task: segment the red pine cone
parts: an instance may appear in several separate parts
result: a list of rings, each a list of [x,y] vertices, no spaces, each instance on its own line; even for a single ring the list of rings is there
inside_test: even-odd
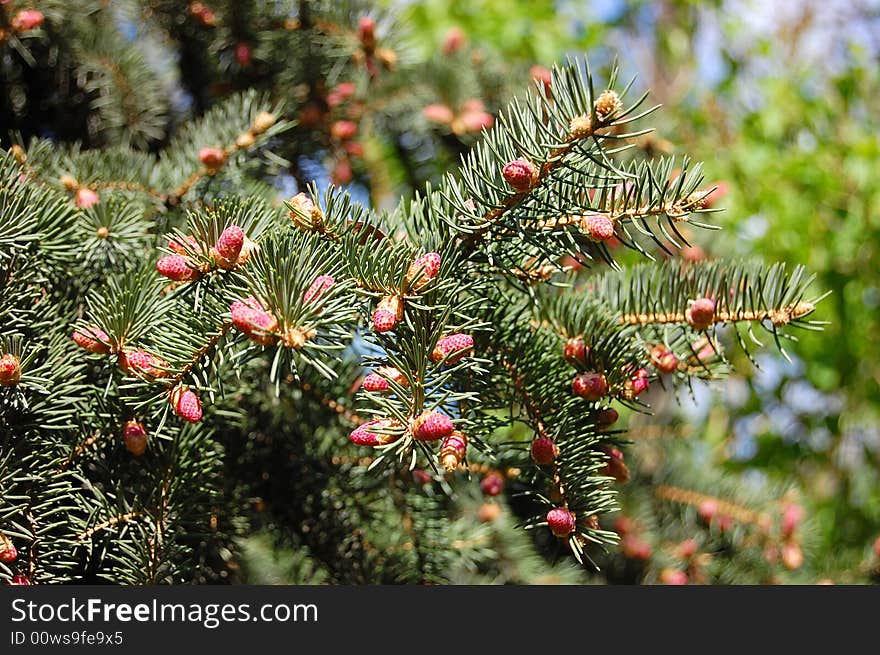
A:
[[[213,11],[202,3],[200,2],[191,2],[189,6],[189,12],[194,18],[206,26],[214,26],[216,23],[216,17]]]
[[[346,100],[347,96],[338,92],[337,88],[335,88],[329,92],[326,97],[326,102],[329,107],[335,107],[343,104]]]
[[[329,275],[321,275],[316,278],[304,294],[304,303],[309,304],[318,299],[332,288],[335,281],[333,277]]]
[[[362,388],[370,392],[377,392],[381,393],[389,390],[389,383],[387,379],[378,373],[371,373],[364,377],[362,384]]]
[[[552,84],[552,74],[551,70],[544,66],[540,65],[535,65],[530,68],[529,73],[531,79],[542,84],[545,92],[549,92]]]
[[[594,401],[598,400],[607,394],[608,390],[607,382],[604,375],[597,373],[585,373],[575,377],[572,384],[572,390],[574,394],[589,401]]]
[[[223,269],[230,270],[238,264],[239,259],[245,240],[245,235],[243,230],[237,225],[230,225],[222,232],[215,245],[213,254],[215,255],[216,264]]]
[[[460,130],[466,133],[477,133],[484,129],[490,129],[494,123],[495,118],[492,114],[480,109],[463,109],[458,119],[453,122],[453,130],[458,134]]]
[[[361,142],[357,141],[347,141],[343,144],[343,148],[348,155],[352,158],[359,158],[364,156],[365,152],[364,146]]]
[[[718,512],[718,504],[716,500],[708,499],[703,501],[698,505],[697,510],[698,515],[707,523],[711,523],[717,514]]]
[[[694,243],[694,245],[685,247],[680,250],[679,254],[681,258],[686,261],[701,261],[706,259],[706,251],[700,246]]]
[[[213,171],[222,167],[226,160],[227,156],[226,152],[222,148],[214,147],[204,147],[199,150],[198,156],[201,162],[206,168]]]
[[[694,300],[685,312],[687,322],[696,330],[707,330],[714,323],[715,315],[715,303],[713,299],[704,297]]]
[[[416,259],[410,266],[407,273],[407,280],[411,288],[416,291],[419,291],[427,285],[439,272],[441,265],[441,256],[435,252],[430,252]]]
[[[466,36],[463,30],[457,26],[453,26],[448,30],[444,36],[441,48],[444,55],[451,55],[460,50],[464,45],[466,41]]]
[[[142,424],[134,420],[130,420],[123,425],[123,441],[128,451],[135,456],[141,456],[146,451],[148,435]]]
[[[463,460],[466,453],[467,441],[466,437],[462,432],[454,431],[452,434],[445,438],[441,444],[439,454],[441,463],[445,470],[449,472],[456,470]]]
[[[564,508],[554,508],[547,513],[546,518],[549,527],[551,531],[556,537],[565,538],[569,536],[575,530],[575,516],[568,510]]]
[[[596,414],[596,420],[601,430],[615,424],[619,418],[619,414],[614,408],[605,408]]]
[[[251,296],[244,299],[233,301],[230,306],[230,311],[233,320],[233,324],[239,329],[244,329],[237,325],[235,320],[237,312],[239,312],[244,309],[264,311],[259,301],[255,297]]]
[[[358,32],[360,40],[365,49],[373,49],[376,43],[375,32],[376,24],[374,19],[368,16],[364,16],[359,19],[358,26]]]
[[[339,94],[344,99],[348,98],[354,95],[357,90],[356,82],[349,81],[341,82],[334,87],[335,92]]]
[[[25,32],[36,28],[43,24],[45,17],[41,11],[32,9],[27,9],[17,12],[10,21],[10,25],[15,32]]]
[[[396,316],[391,312],[381,308],[377,308],[374,313],[373,318],[374,329],[378,332],[386,332],[391,330],[396,326],[397,322]]]
[[[626,398],[631,399],[635,398],[645,391],[649,386],[648,372],[645,368],[640,368],[633,377],[625,382],[624,395]]]
[[[339,186],[347,184],[351,182],[353,178],[353,173],[350,161],[345,158],[343,158],[337,161],[331,173],[331,180],[333,184]]]
[[[12,563],[18,558],[18,552],[15,546],[9,538],[2,534],[0,534],[0,562],[7,563]]]
[[[33,584],[27,576],[23,574],[18,574],[11,579],[9,584],[12,586],[29,586]]]
[[[346,141],[355,137],[358,131],[358,127],[356,123],[346,120],[340,120],[333,123],[330,128],[330,133],[331,137],[339,141]]]
[[[394,380],[397,384],[405,387],[408,383],[405,377],[398,369],[391,367],[382,367],[375,372],[369,374],[363,379],[362,386],[366,391],[383,393],[390,390],[389,379]]]
[[[195,423],[201,420],[202,416],[202,408],[200,400],[195,392],[186,387],[179,386],[171,393],[170,400],[174,413],[181,418],[191,423]]]
[[[586,345],[582,337],[571,337],[564,343],[563,354],[566,360],[571,364],[576,366],[585,364],[591,350]]]
[[[86,187],[81,187],[77,189],[74,198],[74,203],[77,208],[83,209],[87,209],[98,203],[100,199],[98,193],[93,190]]]
[[[378,332],[386,332],[392,330],[402,318],[404,309],[403,300],[398,296],[385,296],[379,302],[373,316],[374,329]]]
[[[723,514],[716,517],[715,524],[718,529],[722,534],[730,530],[733,527],[734,521],[732,516],[725,514]]]
[[[622,553],[627,559],[642,560],[648,560],[651,556],[653,552],[651,545],[636,535],[632,534],[628,534],[622,537],[620,544]]]
[[[620,516],[614,520],[614,529],[619,535],[623,536],[632,532],[635,528],[635,523],[631,518],[624,516]]]
[[[661,583],[667,585],[687,585],[689,579],[687,573],[678,569],[668,568],[664,568],[661,572],[659,578]]]
[[[547,437],[538,437],[531,443],[531,457],[538,465],[548,465],[553,463],[558,453],[558,449],[553,440]]]
[[[454,114],[451,108],[443,104],[430,104],[423,107],[422,112],[423,115],[428,121],[444,125],[449,125],[454,120]]]
[[[658,371],[665,373],[672,373],[677,371],[679,362],[675,354],[664,345],[657,345],[653,347],[650,354],[650,361]]]
[[[230,311],[233,325],[253,341],[261,345],[271,345],[277,342],[278,336],[274,333],[278,326],[277,321],[274,316],[265,310],[257,299],[253,297],[249,297],[243,300],[233,302],[230,307]]]
[[[805,516],[805,511],[803,507],[796,503],[792,503],[786,505],[783,511],[781,523],[781,532],[784,538],[790,538],[794,533]]]
[[[166,255],[159,259],[156,264],[156,270],[165,277],[177,282],[190,281],[197,279],[200,275],[199,271],[188,266],[188,259],[181,255]]]
[[[434,441],[446,438],[454,431],[454,425],[452,421],[448,416],[436,411],[426,410],[412,422],[411,431],[414,439],[421,441]]]
[[[165,377],[169,374],[166,369],[169,367],[169,363],[163,359],[147,352],[143,350],[131,350],[118,353],[118,363],[121,369],[126,373],[130,375],[136,376],[140,375],[148,379],[152,379]]]
[[[698,545],[694,539],[687,539],[678,544],[675,551],[677,557],[684,560],[689,560],[697,553]]]
[[[104,331],[97,327],[93,326],[78,329],[73,332],[72,338],[79,346],[92,353],[105,354],[111,352],[110,338]]]
[[[599,471],[604,475],[614,478],[619,483],[626,483],[629,479],[630,475],[629,470],[625,462],[623,453],[618,448],[602,448],[609,456],[608,463]]]
[[[712,191],[704,198],[703,203],[705,207],[710,208],[716,206],[718,202],[728,194],[730,190],[730,184],[724,180],[720,180],[714,183],[715,189]]]
[[[485,110],[485,105],[483,101],[479,98],[470,98],[462,103],[460,108],[462,112],[480,112]]]
[[[353,95],[356,91],[356,85],[352,82],[341,82],[335,86],[327,96],[326,99],[327,104],[332,107],[340,105]]]
[[[531,189],[538,181],[538,170],[533,163],[523,158],[519,158],[508,163],[503,168],[502,173],[505,180],[518,192],[525,192]]]
[[[445,365],[451,365],[457,362],[464,357],[472,354],[474,343],[473,337],[467,334],[458,333],[439,338],[431,354],[431,360],[438,363],[445,360]]]
[[[615,235],[614,224],[607,215],[599,213],[593,213],[584,216],[582,220],[582,230],[590,240],[597,242],[605,242],[613,239]]]
[[[504,479],[497,471],[492,471],[483,478],[480,485],[483,493],[488,496],[497,496],[501,494],[504,488]]]
[[[394,442],[399,439],[402,435],[398,432],[390,434],[383,431],[395,428],[400,426],[397,422],[389,419],[373,419],[356,428],[349,436],[349,440],[355,445],[368,446],[379,446]],[[374,429],[378,430],[375,432],[371,431]]]
[[[246,42],[239,42],[235,47],[235,57],[240,66],[246,67],[251,64],[252,56],[252,49]]]

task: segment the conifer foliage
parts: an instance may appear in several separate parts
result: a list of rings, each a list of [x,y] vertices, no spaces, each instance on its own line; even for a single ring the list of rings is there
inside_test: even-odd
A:
[[[748,353],[767,342],[782,350],[798,328],[813,328],[817,297],[802,267],[759,262],[685,261],[678,256],[691,230],[713,228],[716,211],[701,166],[684,159],[652,159],[635,147],[655,110],[611,69],[601,81],[581,57],[560,64],[514,91],[504,106],[436,101],[467,57],[454,38],[429,62],[410,55],[403,27],[373,8],[347,3],[104,3],[80,1],[0,5],[4,124],[10,127],[0,161],[0,576],[37,584],[66,582],[167,583],[247,580],[241,543],[259,529],[310,562],[294,576],[301,581],[439,583],[490,570],[513,542],[491,543],[498,495],[507,497],[530,553],[515,556],[551,568],[550,555],[574,558],[586,567],[607,556],[612,580],[619,551],[636,560],[646,552],[634,526],[611,528],[628,472],[626,416],[650,411],[643,398],[650,386],[667,394],[726,371],[725,344],[736,342]],[[356,202],[343,185],[355,180],[374,190],[389,184],[379,159],[390,150],[405,164],[413,193],[384,209]],[[178,126],[170,118],[171,60],[192,102],[190,120]],[[708,499],[670,484],[671,471],[653,481],[667,500],[690,507]],[[426,144],[437,150],[436,161],[462,160],[441,176],[416,155]],[[143,18],[146,48],[126,40],[124,26]],[[668,565],[653,577],[674,584],[688,575]],[[310,179],[315,162],[331,168],[331,185]],[[473,511],[475,479],[490,501]],[[282,180],[293,178],[297,190],[281,198]],[[682,545],[686,562],[698,555]]]

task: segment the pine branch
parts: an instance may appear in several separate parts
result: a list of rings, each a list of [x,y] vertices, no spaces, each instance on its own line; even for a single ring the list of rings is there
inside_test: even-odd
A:
[[[715,323],[758,322],[769,321],[774,327],[782,327],[806,316],[814,311],[816,305],[807,301],[802,301],[777,308],[770,307],[755,310],[741,309],[716,311],[714,317]],[[660,325],[673,323],[682,324],[688,324],[686,312],[679,312],[632,314],[624,314],[618,319],[621,325],[644,326],[650,324]]]
[[[707,502],[712,503],[722,515],[728,516],[740,523],[760,525],[764,524],[771,518],[765,514],[760,514],[746,507],[707,494],[703,494],[692,490],[666,485],[660,485],[655,488],[655,494],[662,499],[695,507]]]

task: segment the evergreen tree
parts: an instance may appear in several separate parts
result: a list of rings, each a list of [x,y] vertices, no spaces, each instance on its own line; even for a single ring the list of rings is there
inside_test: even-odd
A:
[[[751,494],[663,440],[647,444],[645,462],[627,486],[628,425],[650,410],[644,396],[676,399],[693,381],[725,374],[730,348],[783,347],[797,328],[818,328],[811,316],[821,296],[800,266],[700,259],[688,247],[690,230],[714,228],[716,195],[698,163],[653,155],[646,119],[655,110],[611,69],[595,80],[585,58],[531,71],[532,85],[507,83],[511,66],[451,35],[427,62],[409,52],[405,31],[391,16],[356,2],[73,2],[0,4],[3,139],[0,167],[0,534],[0,578],[18,583],[103,582],[138,584],[261,580],[267,573],[258,533],[284,560],[284,576],[296,582],[395,583],[582,581],[715,582],[770,581],[802,569],[801,511],[790,490],[761,488]],[[395,192],[401,200],[391,206],[352,197],[365,188],[374,201]],[[620,494],[637,510],[618,516]]]

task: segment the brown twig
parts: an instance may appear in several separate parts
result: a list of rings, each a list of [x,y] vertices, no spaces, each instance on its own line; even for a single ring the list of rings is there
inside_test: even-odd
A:
[[[76,538],[79,542],[90,538],[98,532],[118,524],[126,522],[130,520],[141,516],[143,512],[133,511],[117,516],[111,518],[96,525],[77,535]]]

